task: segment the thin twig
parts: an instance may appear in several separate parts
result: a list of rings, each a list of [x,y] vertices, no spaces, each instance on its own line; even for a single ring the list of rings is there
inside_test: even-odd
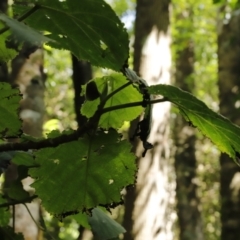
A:
[[[22,200],[13,200],[6,203],[0,204],[0,208],[3,208],[16,205],[19,204],[28,203],[32,201],[34,199],[38,197],[37,195],[32,195],[34,196],[31,196]]]
[[[128,103],[120,105],[113,106],[105,108],[101,111],[101,115],[102,114],[112,111],[122,109],[134,107],[143,105],[143,101],[139,101],[139,102]],[[146,104],[152,104],[164,102],[169,101],[167,98],[163,98],[161,99],[153,100],[146,102],[144,102]]]
[[[44,139],[42,140],[37,141],[17,142],[12,143],[0,144],[0,152],[9,151],[27,151],[30,149],[40,149],[50,147],[56,147],[61,144],[69,142],[78,140],[81,137],[86,133],[95,128],[102,114],[115,110],[133,107],[138,106],[142,106],[143,102],[141,101],[142,102],[137,102],[124,104],[110,107],[102,109],[102,108],[98,109],[95,113],[93,117],[89,119],[89,121],[82,127],[75,131],[71,134],[68,135],[66,134],[61,135],[55,138]],[[168,101],[167,97],[161,99],[153,100],[145,103],[150,104],[151,104]],[[122,86],[126,86],[126,84]]]

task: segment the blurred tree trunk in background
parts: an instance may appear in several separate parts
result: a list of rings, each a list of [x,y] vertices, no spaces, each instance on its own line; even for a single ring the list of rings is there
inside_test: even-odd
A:
[[[153,150],[149,150],[144,158],[140,157],[143,151],[142,144],[138,142],[134,144],[135,151],[138,157],[137,162],[138,162],[139,170],[136,181],[136,187],[128,189],[125,201],[125,207],[124,226],[127,231],[124,239],[128,240],[132,239],[137,240],[150,240],[154,239],[169,240],[173,240],[173,232],[172,228],[174,220],[173,208],[174,198],[174,185],[172,180],[175,178],[172,164],[170,158],[169,120],[170,110],[170,105],[167,101],[166,103],[156,104],[153,106],[152,129],[149,140],[154,146]],[[134,56],[134,70],[151,85],[161,83],[170,84],[171,53],[170,46],[171,40],[169,28],[170,27],[169,18],[169,10],[170,0],[137,0],[135,31]]]
[[[199,200],[197,196],[197,186],[195,182],[196,174],[197,162],[195,153],[196,151],[195,147],[196,141],[195,129],[186,122],[181,115],[177,114],[174,122],[173,135],[176,148],[175,157],[176,185],[176,189],[177,211],[179,227],[179,240],[203,240],[203,233],[201,215],[199,211]],[[192,9],[185,9],[184,14],[182,12],[177,14],[176,19],[182,22],[180,27],[176,22],[176,30],[179,31],[174,40],[176,48],[176,70],[175,74],[176,86],[186,91],[193,92],[195,87],[194,80],[194,44],[190,34],[194,32],[192,21]],[[186,23],[183,31],[187,30],[188,34],[180,34],[183,23]]]
[[[45,75],[43,72],[43,49],[38,49],[29,55],[29,49],[26,45],[16,58],[12,62],[10,80],[11,84],[19,86],[20,90],[23,95],[23,98],[20,103],[20,116],[23,121],[22,128],[24,133],[34,137],[42,137],[42,128],[45,109],[44,102],[44,87]],[[14,222],[16,232],[22,232],[24,236],[25,240],[32,240],[39,239],[40,232],[37,225],[32,219],[24,205],[20,204],[15,206],[15,215],[13,220]],[[26,204],[36,222],[39,222],[40,214],[39,200],[36,200],[29,204]],[[5,185],[7,186],[18,177],[16,166],[12,165],[11,166],[6,173]],[[22,180],[24,189],[32,194],[34,190],[29,186],[33,180],[29,177]]]
[[[42,137],[42,129],[44,113],[44,84],[45,76],[43,72],[43,50],[31,48],[24,46],[22,51],[19,54],[12,62],[11,67],[11,72],[9,75],[7,68],[7,64],[1,64],[0,79],[2,81],[7,81],[13,85],[18,85],[23,96],[23,98],[20,103],[20,109],[19,113],[21,118],[23,121],[22,128],[24,133],[36,137]],[[35,240],[40,239],[40,231],[34,222],[23,204],[20,204],[15,206],[13,210],[14,214],[11,223],[14,227],[16,232],[22,232],[25,240]],[[16,166],[12,164],[6,172],[5,177],[5,182],[4,187],[7,187],[13,181],[18,178],[18,175]],[[40,212],[39,202],[37,200],[29,204],[26,204],[36,222],[39,220]],[[29,177],[23,180],[24,189],[31,193],[34,190],[29,186],[33,181]],[[0,7],[3,12],[7,11],[8,2],[4,0],[0,0]]]
[[[240,19],[239,10],[232,12],[230,19],[226,19],[222,21],[219,27],[218,38],[218,49],[219,79],[218,79],[220,103],[220,113],[229,118],[234,124],[240,125],[240,116],[239,111],[240,107],[239,103],[240,95],[240,69],[239,65],[240,61],[240,30],[239,25]],[[221,154],[220,160],[221,170],[221,174],[220,178],[221,188],[220,192],[221,196],[221,221],[222,225],[221,238],[223,240],[233,240],[240,239],[240,167],[231,159],[225,154]]]

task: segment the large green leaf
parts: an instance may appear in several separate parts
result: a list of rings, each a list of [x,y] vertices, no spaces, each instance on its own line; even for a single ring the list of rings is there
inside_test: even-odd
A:
[[[119,71],[128,57],[128,35],[121,22],[109,5],[102,0],[70,0],[66,1],[50,0],[40,0],[38,2],[39,10],[30,16],[26,21],[28,25],[41,31],[47,31],[50,38],[56,40],[56,43],[51,42],[50,45],[56,48],[64,48],[73,52],[78,58],[90,61],[93,65],[110,68]]]
[[[100,127],[107,128],[120,128],[124,121],[130,121],[134,119],[142,113],[143,108],[139,106],[140,107],[125,108],[105,113],[101,117],[99,124]],[[131,84],[129,86],[120,91],[107,101],[105,107],[115,106],[125,104],[131,102],[135,102],[142,101],[142,96]],[[113,75],[101,78],[97,78],[93,80],[96,84],[101,95],[105,88],[105,84],[108,84],[108,93],[110,93],[126,83],[126,79],[123,75],[119,74],[113,74]],[[99,98],[93,101],[86,101],[83,106],[81,110],[82,114],[83,114],[89,118],[95,113],[100,102]]]
[[[20,135],[21,133],[21,122],[18,116],[18,113],[19,103],[21,99],[21,95],[20,94],[19,89],[13,89],[9,84],[5,83],[0,83],[0,138],[7,137],[16,137]]]
[[[215,144],[218,146],[221,151],[226,153],[234,159],[239,156],[240,152],[240,128],[232,123],[227,119],[221,115],[217,114],[206,106],[206,104],[199,100],[195,97],[189,93],[182,90],[176,87],[168,85],[157,85],[153,86],[150,86],[148,90],[150,94],[157,94],[161,95],[165,97],[171,102],[175,104],[179,109],[181,113],[190,124],[196,127],[207,137]]]
[[[126,141],[119,141],[118,134],[114,130],[108,133],[100,132],[93,136],[88,136],[84,139],[60,145],[55,148],[48,148],[38,151],[36,155],[36,161],[41,167],[30,170],[30,175],[37,180],[33,184],[36,190],[36,194],[42,199],[42,203],[48,212],[61,216],[65,216],[74,212],[95,207],[100,204],[108,206],[121,202],[121,197],[120,192],[122,188],[134,182],[136,168],[134,159],[134,155],[130,152],[131,144]]]

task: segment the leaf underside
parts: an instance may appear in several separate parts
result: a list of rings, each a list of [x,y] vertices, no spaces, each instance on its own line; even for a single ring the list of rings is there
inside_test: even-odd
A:
[[[215,144],[216,144],[221,151],[226,153],[237,162],[236,159],[240,152],[240,128],[221,115],[216,113],[207,107],[207,105],[189,93],[182,90],[176,87],[169,85],[163,85],[154,85],[149,87],[148,90],[150,94],[162,95],[177,106],[181,113],[188,122],[192,125],[196,127],[207,137]]]
[[[70,50],[77,58],[90,61],[94,65],[112,69],[119,71],[128,57],[129,46],[128,48],[128,35],[122,23],[108,4],[102,0],[73,0],[62,2],[57,1],[59,0],[41,0],[37,3],[40,9],[25,20],[28,25],[40,31],[48,31],[48,37],[56,41],[54,42],[49,42],[50,46],[61,49],[62,48]],[[30,10],[25,7],[25,11]]]

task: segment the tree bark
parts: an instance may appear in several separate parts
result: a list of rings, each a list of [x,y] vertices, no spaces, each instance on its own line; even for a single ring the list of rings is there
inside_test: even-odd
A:
[[[139,169],[136,181],[136,186],[129,188],[127,191],[125,207],[124,226],[127,231],[124,239],[144,240],[146,239],[150,240],[154,239],[173,240],[172,224],[173,225],[173,218],[172,209],[174,201],[174,185],[172,180],[175,176],[171,176],[173,170],[170,159],[169,121],[170,103],[162,103],[153,105],[152,122],[152,130],[148,140],[154,145],[153,149],[148,151],[144,158],[141,157],[143,151],[142,144],[136,141],[134,145],[134,150],[137,156],[137,161]],[[170,45],[171,41],[169,27],[169,8],[170,2],[167,0],[160,1],[154,0],[138,0],[136,12],[134,55],[134,70],[151,85],[161,83],[170,84],[170,78],[171,56]]]
[[[219,73],[218,78],[220,105],[220,113],[229,118],[234,124],[240,125],[239,108],[239,102],[240,70],[239,66],[240,58],[240,46],[239,23],[240,19],[239,10],[233,12],[230,20],[226,23],[222,22],[220,27],[219,25],[218,40],[218,55]],[[220,176],[221,214],[221,225],[222,223],[221,236],[221,240],[233,240],[240,239],[240,168],[225,154],[221,154],[220,159],[220,165],[221,169]]]

